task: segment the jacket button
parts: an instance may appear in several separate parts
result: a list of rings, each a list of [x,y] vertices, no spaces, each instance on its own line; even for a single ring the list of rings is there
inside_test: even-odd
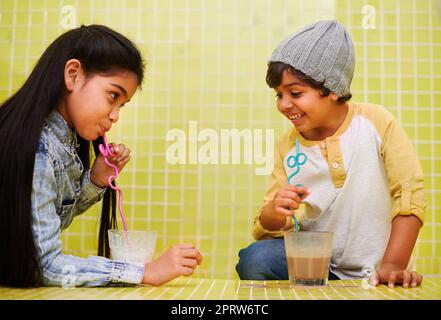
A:
[[[337,162],[333,162],[332,166],[334,169],[338,169],[339,167],[339,163]]]

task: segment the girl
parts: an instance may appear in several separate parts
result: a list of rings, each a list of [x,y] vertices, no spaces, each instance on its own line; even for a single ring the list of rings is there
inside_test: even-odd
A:
[[[98,145],[103,142],[102,137],[118,119],[120,108],[129,101],[143,80],[144,68],[141,54],[132,42],[122,35],[104,26],[90,25],[71,30],[57,38],[47,49],[22,87],[0,107],[0,226],[0,284],[21,287],[44,285],[64,286],[68,275],[74,286],[101,286],[116,283],[160,285],[182,275],[190,275],[203,258],[198,250],[191,245],[185,244],[174,246],[156,260],[143,265],[109,260],[107,229],[116,227],[115,192],[106,186],[109,177],[114,171],[104,163],[104,157],[98,153]],[[60,231],[69,226],[73,218],[101,199],[103,200],[99,235],[98,254],[106,257],[93,256],[82,258],[62,254]],[[121,171],[130,159],[130,150],[122,144],[111,144],[116,154],[109,159]],[[90,168],[90,151],[91,141],[96,158]]]

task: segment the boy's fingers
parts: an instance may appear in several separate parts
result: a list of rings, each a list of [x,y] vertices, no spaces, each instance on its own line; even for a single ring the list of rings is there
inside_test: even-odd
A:
[[[388,287],[393,288],[394,288],[394,286],[397,280],[397,272],[393,271],[390,274],[388,281]]]
[[[305,198],[306,196],[310,194],[310,190],[307,187],[303,186],[299,186],[290,185],[286,186],[285,190],[293,192],[300,195],[302,197],[300,198]]]
[[[299,192],[307,192],[308,190],[309,189],[304,186],[288,185],[286,185],[285,189],[291,191],[298,193]]]
[[[419,274],[418,276],[417,272],[413,271],[412,273],[411,271],[411,287],[416,287],[419,283]]]
[[[279,207],[285,209],[289,208],[296,209],[299,207],[298,203],[291,199],[287,198],[280,198],[275,201],[276,208],[277,207]]]
[[[373,275],[370,280],[371,280],[371,285],[376,286],[380,283],[380,281],[378,273],[375,271]]]
[[[297,202],[301,202],[302,199],[299,194],[296,193],[291,191],[286,191],[286,192],[280,195],[280,196],[284,198],[288,198],[293,200]]]
[[[283,215],[288,216],[292,216],[296,213],[293,211],[289,211],[291,210],[284,209],[281,207],[277,207],[275,211],[280,214]]]
[[[407,288],[409,287],[411,283],[412,277],[410,272],[406,270],[403,270],[402,275],[403,279],[402,283],[403,287]]]
[[[423,276],[418,274],[416,271],[413,271],[412,273],[411,271],[412,281],[411,285],[414,286],[413,284],[415,283],[415,287],[422,284]]]

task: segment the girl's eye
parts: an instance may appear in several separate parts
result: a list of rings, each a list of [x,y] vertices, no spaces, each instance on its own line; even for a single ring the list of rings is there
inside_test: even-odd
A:
[[[118,98],[119,96],[119,94],[115,92],[111,92],[113,93],[110,93],[110,95],[115,102]]]
[[[278,93],[274,96],[278,99],[281,99],[282,97],[283,96],[279,93]]]
[[[302,94],[299,92],[291,92],[291,96],[294,97],[298,97]]]

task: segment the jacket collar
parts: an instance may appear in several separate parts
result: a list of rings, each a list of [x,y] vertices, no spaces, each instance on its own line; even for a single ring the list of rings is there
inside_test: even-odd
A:
[[[74,128],[70,128],[65,120],[59,112],[55,110],[49,114],[49,116],[45,120],[45,125],[49,130],[63,145],[67,146],[70,150],[74,150],[78,147],[76,130]]]

